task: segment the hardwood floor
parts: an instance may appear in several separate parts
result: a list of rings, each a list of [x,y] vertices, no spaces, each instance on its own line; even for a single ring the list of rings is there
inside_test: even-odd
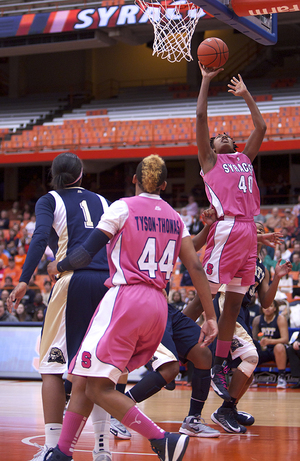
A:
[[[268,461],[282,461],[294,459],[299,456],[300,431],[300,390],[289,389],[284,390],[268,387],[261,387],[248,390],[238,407],[253,414],[256,420],[254,425],[248,428],[247,433],[242,435],[228,434],[211,421],[210,416],[223,401],[211,390],[202,415],[208,424],[212,427],[220,429],[221,435],[218,439],[191,438],[184,460],[195,461]],[[0,380],[1,405],[0,410],[0,461],[29,461],[38,450],[33,444],[44,445],[44,430],[41,397],[41,381],[32,381]],[[164,429],[177,432],[183,419],[188,414],[191,389],[187,386],[178,385],[174,391],[164,390],[139,405],[144,412]],[[113,454],[113,461],[143,461],[158,459],[151,449],[148,441],[134,432],[130,441],[120,440],[110,434],[110,448]],[[93,435],[92,423],[88,421],[74,453],[74,461],[92,461]]]

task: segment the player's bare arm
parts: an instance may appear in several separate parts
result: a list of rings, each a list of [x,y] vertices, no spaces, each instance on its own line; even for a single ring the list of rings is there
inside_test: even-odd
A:
[[[230,84],[228,84],[229,89],[228,91],[238,97],[243,97],[250,111],[252,119],[254,125],[254,129],[250,135],[248,139],[245,147],[243,152],[250,158],[252,163],[257,155],[263,141],[265,135],[266,129],[266,124],[251,94],[248,90],[240,74],[238,74],[238,78],[233,77]]]
[[[216,162],[216,155],[210,146],[210,140],[207,116],[207,102],[209,86],[211,81],[216,75],[224,69],[221,68],[216,70],[211,68],[210,69],[206,68],[199,63],[199,65],[202,75],[202,80],[199,94],[197,102],[196,115],[196,136],[198,151],[198,159],[204,174],[205,174],[211,169],[212,169]]]

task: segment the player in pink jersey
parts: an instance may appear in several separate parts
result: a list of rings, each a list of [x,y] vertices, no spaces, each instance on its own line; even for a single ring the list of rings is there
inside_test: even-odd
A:
[[[254,282],[257,247],[256,227],[254,221],[254,216],[259,214],[260,206],[260,198],[252,163],[259,151],[266,129],[266,125],[260,112],[253,98],[249,92],[240,75],[232,78],[228,86],[231,93],[244,99],[251,113],[254,129],[247,140],[243,153],[236,152],[237,147],[230,136],[224,133],[210,139],[209,134],[207,110],[209,85],[212,79],[224,69],[208,69],[199,64],[202,74],[202,80],[197,104],[196,117],[196,135],[198,150],[198,157],[208,199],[216,212],[217,220],[210,228],[203,263],[211,288],[212,296],[216,294],[221,284],[227,284],[224,309],[218,323],[219,330],[214,365],[212,369],[212,386],[217,394],[226,400],[230,399],[223,370],[233,336],[235,324],[244,295]]]
[[[145,364],[151,359],[161,340],[165,329],[168,312],[166,299],[163,291],[169,280],[178,255],[189,271],[199,295],[206,313],[206,322],[202,328],[199,341],[202,347],[209,345],[217,335],[217,325],[208,282],[201,264],[196,253],[190,236],[178,213],[160,198],[160,191],[165,189],[167,173],[164,161],[158,155],[151,155],[140,162],[133,179],[136,189],[136,196],[115,201],[100,221],[90,238],[61,261],[50,263],[47,270],[52,277],[59,272],[74,270],[89,263],[95,254],[109,241],[108,253],[110,270],[110,276],[106,283],[110,288],[97,309],[78,352],[68,370],[73,374],[73,386],[69,406],[65,416],[62,432],[57,447],[45,458],[49,461],[71,461],[74,447],[95,402],[100,403],[102,407],[123,424],[138,432],[150,440],[152,448],[158,455],[161,460],[176,461],[182,460],[188,444],[188,436],[165,432],[143,414],[131,399],[114,388],[124,370],[131,371]]]

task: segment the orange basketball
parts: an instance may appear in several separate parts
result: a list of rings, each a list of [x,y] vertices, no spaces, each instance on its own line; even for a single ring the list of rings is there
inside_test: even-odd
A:
[[[208,68],[219,68],[223,66],[227,62],[229,55],[229,51],[227,46],[225,42],[220,39],[215,37],[211,37],[206,39],[200,43],[197,50],[197,54],[199,62],[204,66]]]

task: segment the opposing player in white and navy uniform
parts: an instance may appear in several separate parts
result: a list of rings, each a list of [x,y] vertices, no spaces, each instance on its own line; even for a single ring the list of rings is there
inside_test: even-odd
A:
[[[65,392],[62,378],[79,347],[96,308],[108,289],[104,284],[109,275],[106,250],[104,247],[87,267],[60,275],[53,288],[47,310],[41,337],[39,371],[43,377],[42,392],[46,436],[45,445],[33,461],[42,461],[49,448],[56,446],[61,431],[65,401]],[[110,202],[100,195],[89,191],[81,187],[83,165],[79,157],[72,153],[62,153],[54,159],[51,169],[53,189],[38,200],[35,208],[36,226],[18,285],[9,296],[10,306],[15,300],[15,307],[19,304],[26,291],[28,283],[48,245],[58,259],[62,259],[86,240],[98,223],[103,213],[109,208]],[[98,459],[99,436],[95,443],[94,459]],[[110,423],[105,412],[105,425]],[[105,445],[108,451],[108,441]]]
[[[204,347],[212,342],[218,332],[208,282],[195,250],[190,236],[178,213],[160,197],[160,192],[166,188],[167,169],[164,162],[158,155],[151,155],[140,162],[133,178],[136,191],[136,196],[115,201],[102,217],[96,229],[87,241],[63,260],[50,263],[47,270],[51,276],[89,263],[94,255],[109,241],[108,254],[110,274],[107,284],[110,288],[97,309],[86,335],[68,371],[73,373],[73,390],[68,408],[64,420],[62,433],[57,446],[47,461],[71,461],[73,450],[94,402],[102,405],[112,416],[150,440],[152,448],[162,461],[181,461],[188,445],[188,435],[166,433],[141,412],[130,398],[115,389],[115,384],[124,370],[131,371],[147,363],[155,352],[162,338],[166,326],[168,311],[164,290],[170,278],[178,256],[189,271],[202,302],[206,316],[206,322],[202,329],[199,340]]]

